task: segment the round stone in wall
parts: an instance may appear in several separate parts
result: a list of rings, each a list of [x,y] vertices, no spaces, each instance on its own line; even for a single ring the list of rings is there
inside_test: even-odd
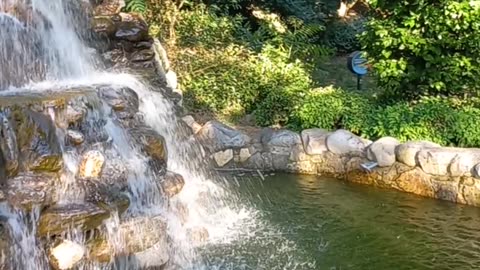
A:
[[[396,159],[395,154],[395,148],[399,145],[399,141],[395,138],[391,137],[383,137],[372,144],[368,147],[367,152],[367,157],[371,160],[377,162],[379,167],[387,167],[391,166],[395,163]]]
[[[326,142],[327,147],[329,151],[335,154],[342,155],[352,153],[358,153],[364,151],[366,146],[366,142],[361,138],[348,131],[340,129],[336,131],[327,137]]]
[[[412,141],[402,144],[398,145],[395,150],[396,160],[411,167],[415,167],[417,165],[416,156],[418,152],[422,149],[427,148],[432,148],[439,147],[441,146],[437,144],[432,142],[424,141]]]

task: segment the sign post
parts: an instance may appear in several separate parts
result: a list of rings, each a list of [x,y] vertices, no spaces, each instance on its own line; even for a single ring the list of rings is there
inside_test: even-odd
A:
[[[356,51],[354,52],[348,56],[347,61],[347,66],[350,71],[356,75],[357,75],[357,90],[361,90],[362,85],[361,84],[361,78],[365,75],[367,74],[368,70],[367,64],[367,60],[364,56],[363,58],[363,53],[360,51]]]

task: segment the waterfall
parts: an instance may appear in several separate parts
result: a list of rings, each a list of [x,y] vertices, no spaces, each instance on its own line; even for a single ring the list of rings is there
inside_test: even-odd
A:
[[[128,237],[141,235],[145,229],[136,225],[138,220],[147,220],[152,228],[146,228],[154,234],[161,222],[156,222],[158,216],[165,218],[170,246],[170,259],[168,265],[174,269],[202,269],[202,259],[196,254],[196,246],[187,235],[193,230],[201,228],[208,232],[210,241],[226,241],[234,236],[234,228],[245,219],[252,218],[248,209],[233,207],[228,203],[230,194],[212,180],[204,162],[206,158],[202,148],[186,133],[175,115],[175,108],[165,96],[139,77],[120,71],[105,71],[101,66],[93,49],[88,48],[87,18],[88,1],[62,0],[0,0],[0,95],[11,98],[26,96],[41,99],[46,92],[50,96],[76,95],[76,89],[81,89],[80,94],[84,97],[71,100],[90,103],[82,112],[87,115],[79,129],[85,132],[85,140],[92,140],[91,146],[111,152],[106,158],[119,159],[126,167],[126,192],[130,203],[125,213],[118,208],[110,209],[109,218],[103,222],[103,230],[82,231],[72,227],[67,232],[54,237],[82,246],[77,249],[81,254],[88,249],[87,242],[98,236],[104,237],[112,248],[109,261],[101,263],[81,262],[78,267],[82,269],[136,269],[164,259],[159,251],[166,247],[156,244],[133,256],[117,256],[126,252],[125,227],[131,229]],[[104,91],[121,91],[126,88],[133,90],[138,97],[139,110],[132,118],[139,117],[155,132],[163,136],[168,150],[166,169],[184,176],[185,185],[179,194],[168,201],[156,181],[159,175],[166,173],[151,165],[151,159],[135,142],[135,136],[131,134],[113,109],[100,98]],[[37,235],[41,208],[34,206],[28,213],[5,203],[0,205],[0,230],[4,225],[9,231],[14,243],[11,251],[14,255],[8,265],[16,269],[49,269],[47,252],[42,246],[45,241],[53,241],[50,236]],[[69,131],[68,125],[58,124],[66,121],[67,111],[49,105],[45,113],[56,125],[53,135],[60,148],[63,166],[55,195],[56,207],[74,213],[79,205],[88,204],[90,194],[83,187],[77,176],[82,159],[78,149],[69,145],[65,138]],[[188,211],[181,220],[181,206]],[[105,215],[101,210],[95,210],[98,215]],[[5,149],[0,148],[0,157]],[[95,139],[104,135],[106,139]]]

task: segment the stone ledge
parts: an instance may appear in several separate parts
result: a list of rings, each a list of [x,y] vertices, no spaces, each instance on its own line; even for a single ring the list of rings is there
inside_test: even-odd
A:
[[[402,143],[391,137],[385,137],[373,142],[361,138],[346,130],[328,131],[321,129],[309,129],[298,133],[287,130],[261,129],[252,134],[246,134],[215,121],[208,122],[202,127],[191,117],[186,117],[195,136],[211,152],[212,164],[218,169],[245,169],[331,176],[352,182],[394,189],[427,197],[480,207],[480,149],[444,147],[428,141],[414,141]],[[212,132],[217,125],[228,132]],[[229,144],[224,142],[239,141],[235,138],[247,138],[236,144]],[[363,167],[368,164],[372,165],[371,170]],[[219,143],[224,147],[212,148]],[[207,133],[209,140],[204,140]]]

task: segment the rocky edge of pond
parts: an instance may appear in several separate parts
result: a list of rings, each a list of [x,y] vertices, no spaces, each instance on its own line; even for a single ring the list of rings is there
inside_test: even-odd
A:
[[[211,158],[211,164],[220,170],[231,171],[239,170],[278,171],[293,173],[321,175],[384,188],[390,188],[427,197],[480,207],[480,149],[445,147],[426,141],[411,141],[403,143],[392,137],[384,137],[374,142],[361,138],[346,130],[329,131],[322,129],[306,129],[299,133],[284,129],[266,128],[247,133],[240,131],[214,120],[201,125],[191,116],[186,116],[182,119],[192,130],[195,139],[201,143]],[[375,161],[376,166],[371,169],[366,169],[361,166]]]

